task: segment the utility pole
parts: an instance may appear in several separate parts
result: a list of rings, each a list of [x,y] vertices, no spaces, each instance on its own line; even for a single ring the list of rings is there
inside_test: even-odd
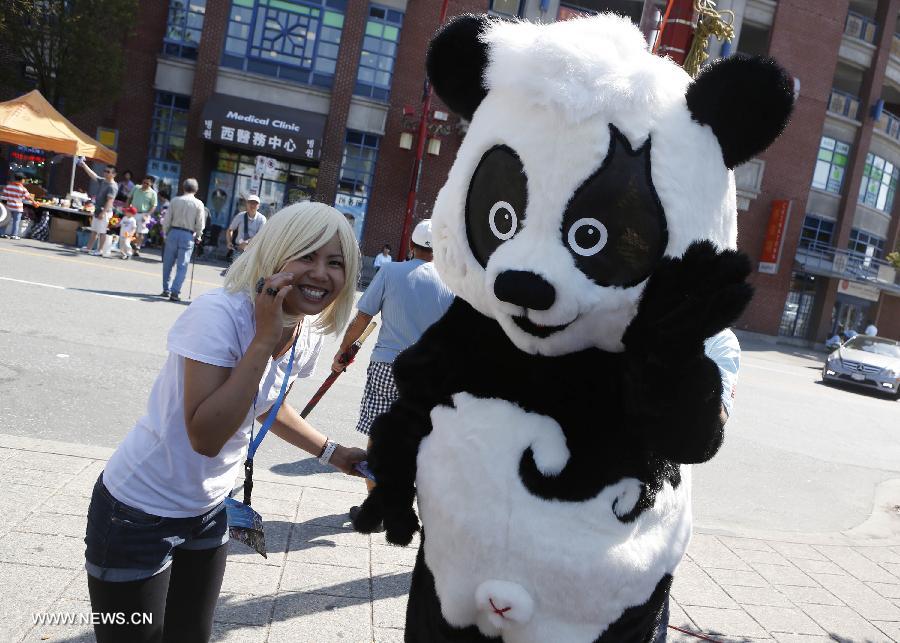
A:
[[[412,226],[412,221],[414,216],[418,186],[422,168],[425,147],[427,136],[427,127],[430,110],[432,91],[431,85],[426,77],[423,95],[420,118],[417,131],[416,154],[411,173],[404,224],[402,231],[400,249],[400,260],[405,259],[408,253]],[[449,0],[442,0],[439,18],[439,25],[445,21]]]

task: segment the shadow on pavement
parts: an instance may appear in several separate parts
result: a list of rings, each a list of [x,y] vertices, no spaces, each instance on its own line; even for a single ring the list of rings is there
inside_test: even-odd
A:
[[[274,473],[287,476],[307,476],[322,473],[334,473],[334,468],[329,465],[323,465],[315,458],[305,458],[295,462],[275,464],[269,470]]]

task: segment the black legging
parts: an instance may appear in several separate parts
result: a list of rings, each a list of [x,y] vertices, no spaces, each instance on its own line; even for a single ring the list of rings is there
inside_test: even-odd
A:
[[[121,614],[126,624],[115,623],[99,624],[94,626],[97,643],[204,643],[210,640],[214,612],[223,579],[227,556],[227,544],[217,548],[205,550],[174,550],[172,563],[166,570],[146,579],[128,582],[101,581],[88,574],[88,585],[93,612],[100,614],[95,619],[112,619]],[[152,622],[148,624],[141,622],[141,614],[151,614]],[[138,624],[131,624],[132,616],[137,612]]]

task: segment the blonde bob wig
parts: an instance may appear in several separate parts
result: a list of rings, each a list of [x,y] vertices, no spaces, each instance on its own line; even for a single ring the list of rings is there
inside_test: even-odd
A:
[[[360,251],[351,226],[343,214],[331,206],[314,202],[302,202],[287,206],[271,216],[253,239],[246,251],[230,266],[225,279],[225,289],[230,292],[246,292],[254,302],[256,297],[255,285],[260,277],[266,278],[282,270],[286,264],[319,249],[338,234],[342,251],[346,280],[343,289],[329,306],[318,315],[314,325],[326,333],[337,333],[346,325],[352,312],[360,265]],[[298,317],[285,315],[285,326],[297,324]]]

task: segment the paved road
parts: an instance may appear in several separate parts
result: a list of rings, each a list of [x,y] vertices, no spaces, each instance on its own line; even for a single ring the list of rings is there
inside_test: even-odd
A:
[[[165,333],[184,307],[155,297],[161,289],[159,257],[154,256],[128,261],[90,257],[58,245],[25,241],[0,244],[0,300],[16,304],[0,308],[0,433],[101,446],[114,447],[141,412],[154,377],[165,358]],[[735,412],[728,425],[725,446],[712,462],[695,468],[695,521],[698,526],[734,533],[781,531],[811,533],[843,531],[864,522],[871,514],[877,484],[900,476],[899,403],[863,393],[826,387],[818,383],[820,356],[791,353],[750,337],[744,339],[745,350]],[[362,351],[357,365],[340,379],[314,412],[310,420],[329,435],[348,444],[364,445],[363,437],[353,431],[371,343]],[[287,475],[305,475],[321,469],[278,440],[270,439],[259,453],[258,464]],[[194,277],[193,296],[221,284],[218,266],[198,264]],[[316,377],[295,387],[290,401],[301,408],[327,372],[323,362]],[[329,337],[323,357],[330,358],[338,340]]]

